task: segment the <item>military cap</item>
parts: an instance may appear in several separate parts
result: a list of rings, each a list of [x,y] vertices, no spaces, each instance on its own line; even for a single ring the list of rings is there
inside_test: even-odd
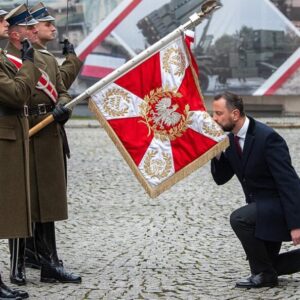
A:
[[[0,9],[0,17],[5,15],[9,13],[8,12],[4,10]]]
[[[8,13],[5,18],[7,22],[8,22],[10,26],[16,25],[25,26],[34,25],[38,23],[38,21],[33,18],[31,14],[30,14],[26,5],[25,4],[21,4]]]
[[[47,21],[55,21],[55,18],[49,14],[48,10],[47,9],[42,2],[39,2],[39,3],[32,7],[30,10],[31,15],[38,21],[40,22]]]

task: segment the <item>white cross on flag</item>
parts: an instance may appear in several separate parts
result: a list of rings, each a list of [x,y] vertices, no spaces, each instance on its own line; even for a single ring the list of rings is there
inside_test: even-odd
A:
[[[110,136],[138,179],[151,197],[155,197],[204,164],[228,146],[228,140],[224,133],[208,114],[204,105],[197,74],[197,66],[190,50],[188,38],[180,37],[170,43],[161,50],[104,88],[95,92],[91,97],[90,107]]]

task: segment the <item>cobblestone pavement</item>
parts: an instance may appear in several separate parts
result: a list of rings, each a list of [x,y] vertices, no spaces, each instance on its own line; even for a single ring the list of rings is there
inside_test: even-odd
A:
[[[25,288],[30,294],[30,299],[105,299],[109,300],[122,299],[180,299],[184,300],[205,299],[300,299],[300,273],[290,276],[281,276],[279,287],[253,290],[234,289],[235,280],[248,274],[248,266],[242,249],[230,227],[228,219],[231,211],[244,203],[242,191],[236,179],[221,187],[216,186],[212,179],[208,164],[155,199],[150,199],[146,194],[103,129],[69,125],[68,132],[72,156],[69,162],[68,187],[69,191],[69,217],[67,221],[57,222],[57,243],[60,257],[67,269],[82,275],[83,281],[80,285],[64,284],[48,284],[39,282],[39,270],[27,269],[28,284]],[[295,169],[300,173],[300,145],[299,141],[300,129],[277,129],[288,141]],[[2,278],[9,283],[8,266],[9,256],[6,241],[2,240],[0,244]],[[292,248],[291,243],[285,243],[284,250]]]

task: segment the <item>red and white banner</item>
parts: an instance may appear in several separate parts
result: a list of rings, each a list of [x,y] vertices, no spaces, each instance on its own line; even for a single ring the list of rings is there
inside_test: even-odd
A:
[[[124,58],[114,57],[108,57],[104,55],[96,54],[89,54],[86,59],[83,68],[82,67],[81,75],[88,77],[97,78],[102,78],[106,76],[113,71],[122,65],[126,62]]]
[[[136,7],[140,4],[141,0],[123,0],[117,7],[87,36],[85,38],[75,50],[80,59],[83,60],[115,29]]]
[[[300,47],[275,71],[268,80],[265,81],[263,85],[256,90],[253,94],[255,96],[265,95],[266,96],[277,95],[300,94],[299,78],[300,72]]]
[[[195,62],[192,58],[192,54],[184,37],[179,37],[161,50],[111,84],[93,94],[90,102],[90,106],[112,139],[135,174],[151,197],[155,197],[205,163],[228,146],[228,139],[219,126],[215,123],[207,112],[204,104],[198,81]]]

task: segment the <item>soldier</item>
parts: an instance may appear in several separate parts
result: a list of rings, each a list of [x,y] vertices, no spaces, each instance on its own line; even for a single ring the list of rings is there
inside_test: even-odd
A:
[[[37,38],[38,36],[37,42],[34,44],[34,48],[44,54],[46,59],[52,61],[54,56],[47,50],[47,43],[54,40],[57,32],[54,24],[55,18],[50,15],[44,4],[40,2],[29,10],[31,14],[39,23],[36,25],[38,31]],[[46,255],[44,252],[43,239],[42,233],[44,232],[43,228],[44,224],[42,223],[36,222],[34,227],[33,238],[27,239],[26,244],[25,256],[26,258],[26,266],[40,269],[41,265],[41,261],[45,260]],[[79,73],[82,63],[76,56],[73,45],[66,40],[64,40],[63,54],[66,55],[66,59],[60,69],[63,81],[66,88],[68,89]],[[66,165],[65,155],[69,156],[69,149],[63,125],[61,123],[61,133],[63,137],[64,145],[64,160]],[[54,230],[54,224],[48,224],[48,230]],[[55,236],[54,232],[50,235]]]
[[[47,9],[42,2],[40,2],[31,8],[30,12],[33,17],[34,18],[39,21],[38,28],[38,41],[34,48],[46,50],[46,44],[51,41],[55,39],[57,32],[54,22],[55,22],[55,18],[49,14]],[[61,73],[62,80],[67,90],[68,90],[76,78],[81,68],[83,63],[77,56],[75,52],[74,47],[66,38],[63,42],[62,54],[66,57],[62,64],[59,68]]]
[[[43,259],[41,262],[41,282],[60,282],[81,283],[81,277],[65,271],[63,264],[59,261],[56,248],[54,221],[64,220],[67,219],[67,198],[66,189],[65,170],[62,138],[60,134],[60,123],[64,124],[69,118],[71,111],[62,105],[71,100],[62,82],[57,62],[53,56],[45,52],[36,51],[36,62],[43,74],[43,80],[39,81],[34,93],[29,102],[28,108],[29,120],[29,126],[33,127],[51,113],[56,121],[30,139],[30,173],[31,211],[33,224],[38,224],[39,235],[40,241],[39,246],[43,255]],[[25,12],[29,13],[25,4],[18,7],[13,14],[7,15],[7,20],[10,24],[9,31],[9,43],[6,50],[12,55],[14,63],[17,61],[21,54],[18,49],[23,36],[27,34],[26,27],[21,25],[15,21],[22,17]],[[23,262],[11,275],[11,282],[20,285],[26,283],[24,256],[23,252],[18,254],[23,256],[18,259]],[[35,42],[37,41],[37,30],[35,30]]]
[[[41,75],[40,71],[33,65],[34,57],[34,50],[28,42],[24,42],[21,56],[22,66],[19,70],[11,63],[6,55],[6,52],[0,49],[0,138],[0,157],[1,161],[0,184],[0,238],[13,238],[17,247],[19,243],[19,237],[26,237],[31,235],[31,224],[30,209],[29,186],[28,145],[28,121],[26,117],[26,103],[30,98],[36,84]],[[20,290],[13,290],[6,286],[2,281],[0,275],[0,299],[19,299],[28,298],[28,293]],[[8,38],[8,23],[4,18],[7,12],[0,9],[0,39],[4,39]],[[28,17],[27,23],[29,29],[36,21]]]

